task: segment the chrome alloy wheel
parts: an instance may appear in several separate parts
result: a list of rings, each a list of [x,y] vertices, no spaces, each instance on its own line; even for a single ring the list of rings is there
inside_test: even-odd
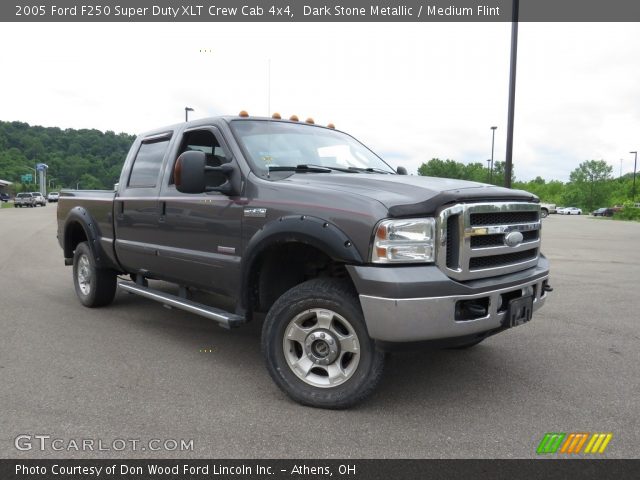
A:
[[[82,295],[86,296],[90,294],[91,290],[91,271],[89,259],[87,255],[83,254],[78,258],[77,275],[78,285],[82,294]]]
[[[288,365],[295,374],[306,383],[315,387],[328,388],[338,386],[352,377],[356,370],[360,360],[360,345],[356,332],[352,326],[344,317],[328,309],[310,309],[299,314],[289,322],[285,330],[283,341],[283,352]]]

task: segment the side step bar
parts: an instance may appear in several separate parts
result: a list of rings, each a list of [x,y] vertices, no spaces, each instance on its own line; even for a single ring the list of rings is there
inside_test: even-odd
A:
[[[246,319],[242,316],[192,301],[181,297],[156,290],[130,282],[122,281],[118,283],[118,287],[126,291],[161,303],[166,306],[178,308],[189,312],[212,320],[216,322],[221,326],[228,329],[246,323]]]

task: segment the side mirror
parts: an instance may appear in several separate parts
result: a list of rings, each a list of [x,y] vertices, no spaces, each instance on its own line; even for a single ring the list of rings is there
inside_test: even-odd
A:
[[[176,161],[174,168],[174,180],[177,190],[183,193],[203,193],[206,187],[205,180],[206,156],[204,152],[198,151],[188,151],[182,153]]]
[[[405,167],[401,166],[398,166],[396,172],[397,170],[397,174],[402,175],[407,175],[408,173]]]
[[[228,178],[234,171],[234,167],[230,164],[226,163],[218,167],[210,167],[206,165],[206,154],[201,151],[188,151],[182,153],[176,161],[174,168],[174,180],[177,190],[183,193],[190,193],[192,194],[216,191],[227,194],[232,194],[232,188],[228,180],[219,186],[212,187],[206,185],[206,172],[219,172]]]

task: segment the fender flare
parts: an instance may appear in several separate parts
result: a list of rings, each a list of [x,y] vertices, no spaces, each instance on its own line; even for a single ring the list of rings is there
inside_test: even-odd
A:
[[[360,264],[364,263],[361,255],[351,240],[342,230],[332,223],[317,217],[304,215],[293,215],[281,217],[268,223],[250,239],[245,249],[242,262],[241,285],[241,306],[246,312],[250,307],[249,303],[251,291],[250,286],[252,270],[256,261],[264,251],[278,244],[293,242],[303,243],[314,247],[328,255],[331,259],[350,264]]]
[[[87,242],[96,262],[96,265],[101,268],[106,268],[119,269],[111,261],[105,252],[100,241],[101,236],[98,229],[96,222],[88,211],[84,207],[76,206],[70,210],[65,220],[63,238],[63,247],[65,260],[73,257],[73,249],[71,236],[73,231],[71,226],[78,223],[83,230],[87,239]]]

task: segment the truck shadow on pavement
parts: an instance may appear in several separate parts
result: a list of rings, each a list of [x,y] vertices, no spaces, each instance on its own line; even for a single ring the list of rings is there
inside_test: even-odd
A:
[[[527,372],[527,361],[513,357],[516,353],[505,334],[501,334],[467,350],[424,350],[388,353],[383,378],[377,390],[371,398],[350,410],[380,410],[390,403],[399,408],[414,406],[449,406],[467,401],[488,402],[495,398],[516,399],[529,389],[531,381]],[[170,343],[173,350],[208,368],[221,369],[240,379],[249,379],[250,385],[227,387],[254,390],[253,395],[262,396],[269,390],[271,397],[301,408],[279,391],[268,375],[260,349],[262,318],[258,318],[244,326],[229,331],[206,319],[177,310],[169,310],[153,302],[120,292],[111,308],[113,322],[142,325],[147,336],[161,344]]]

